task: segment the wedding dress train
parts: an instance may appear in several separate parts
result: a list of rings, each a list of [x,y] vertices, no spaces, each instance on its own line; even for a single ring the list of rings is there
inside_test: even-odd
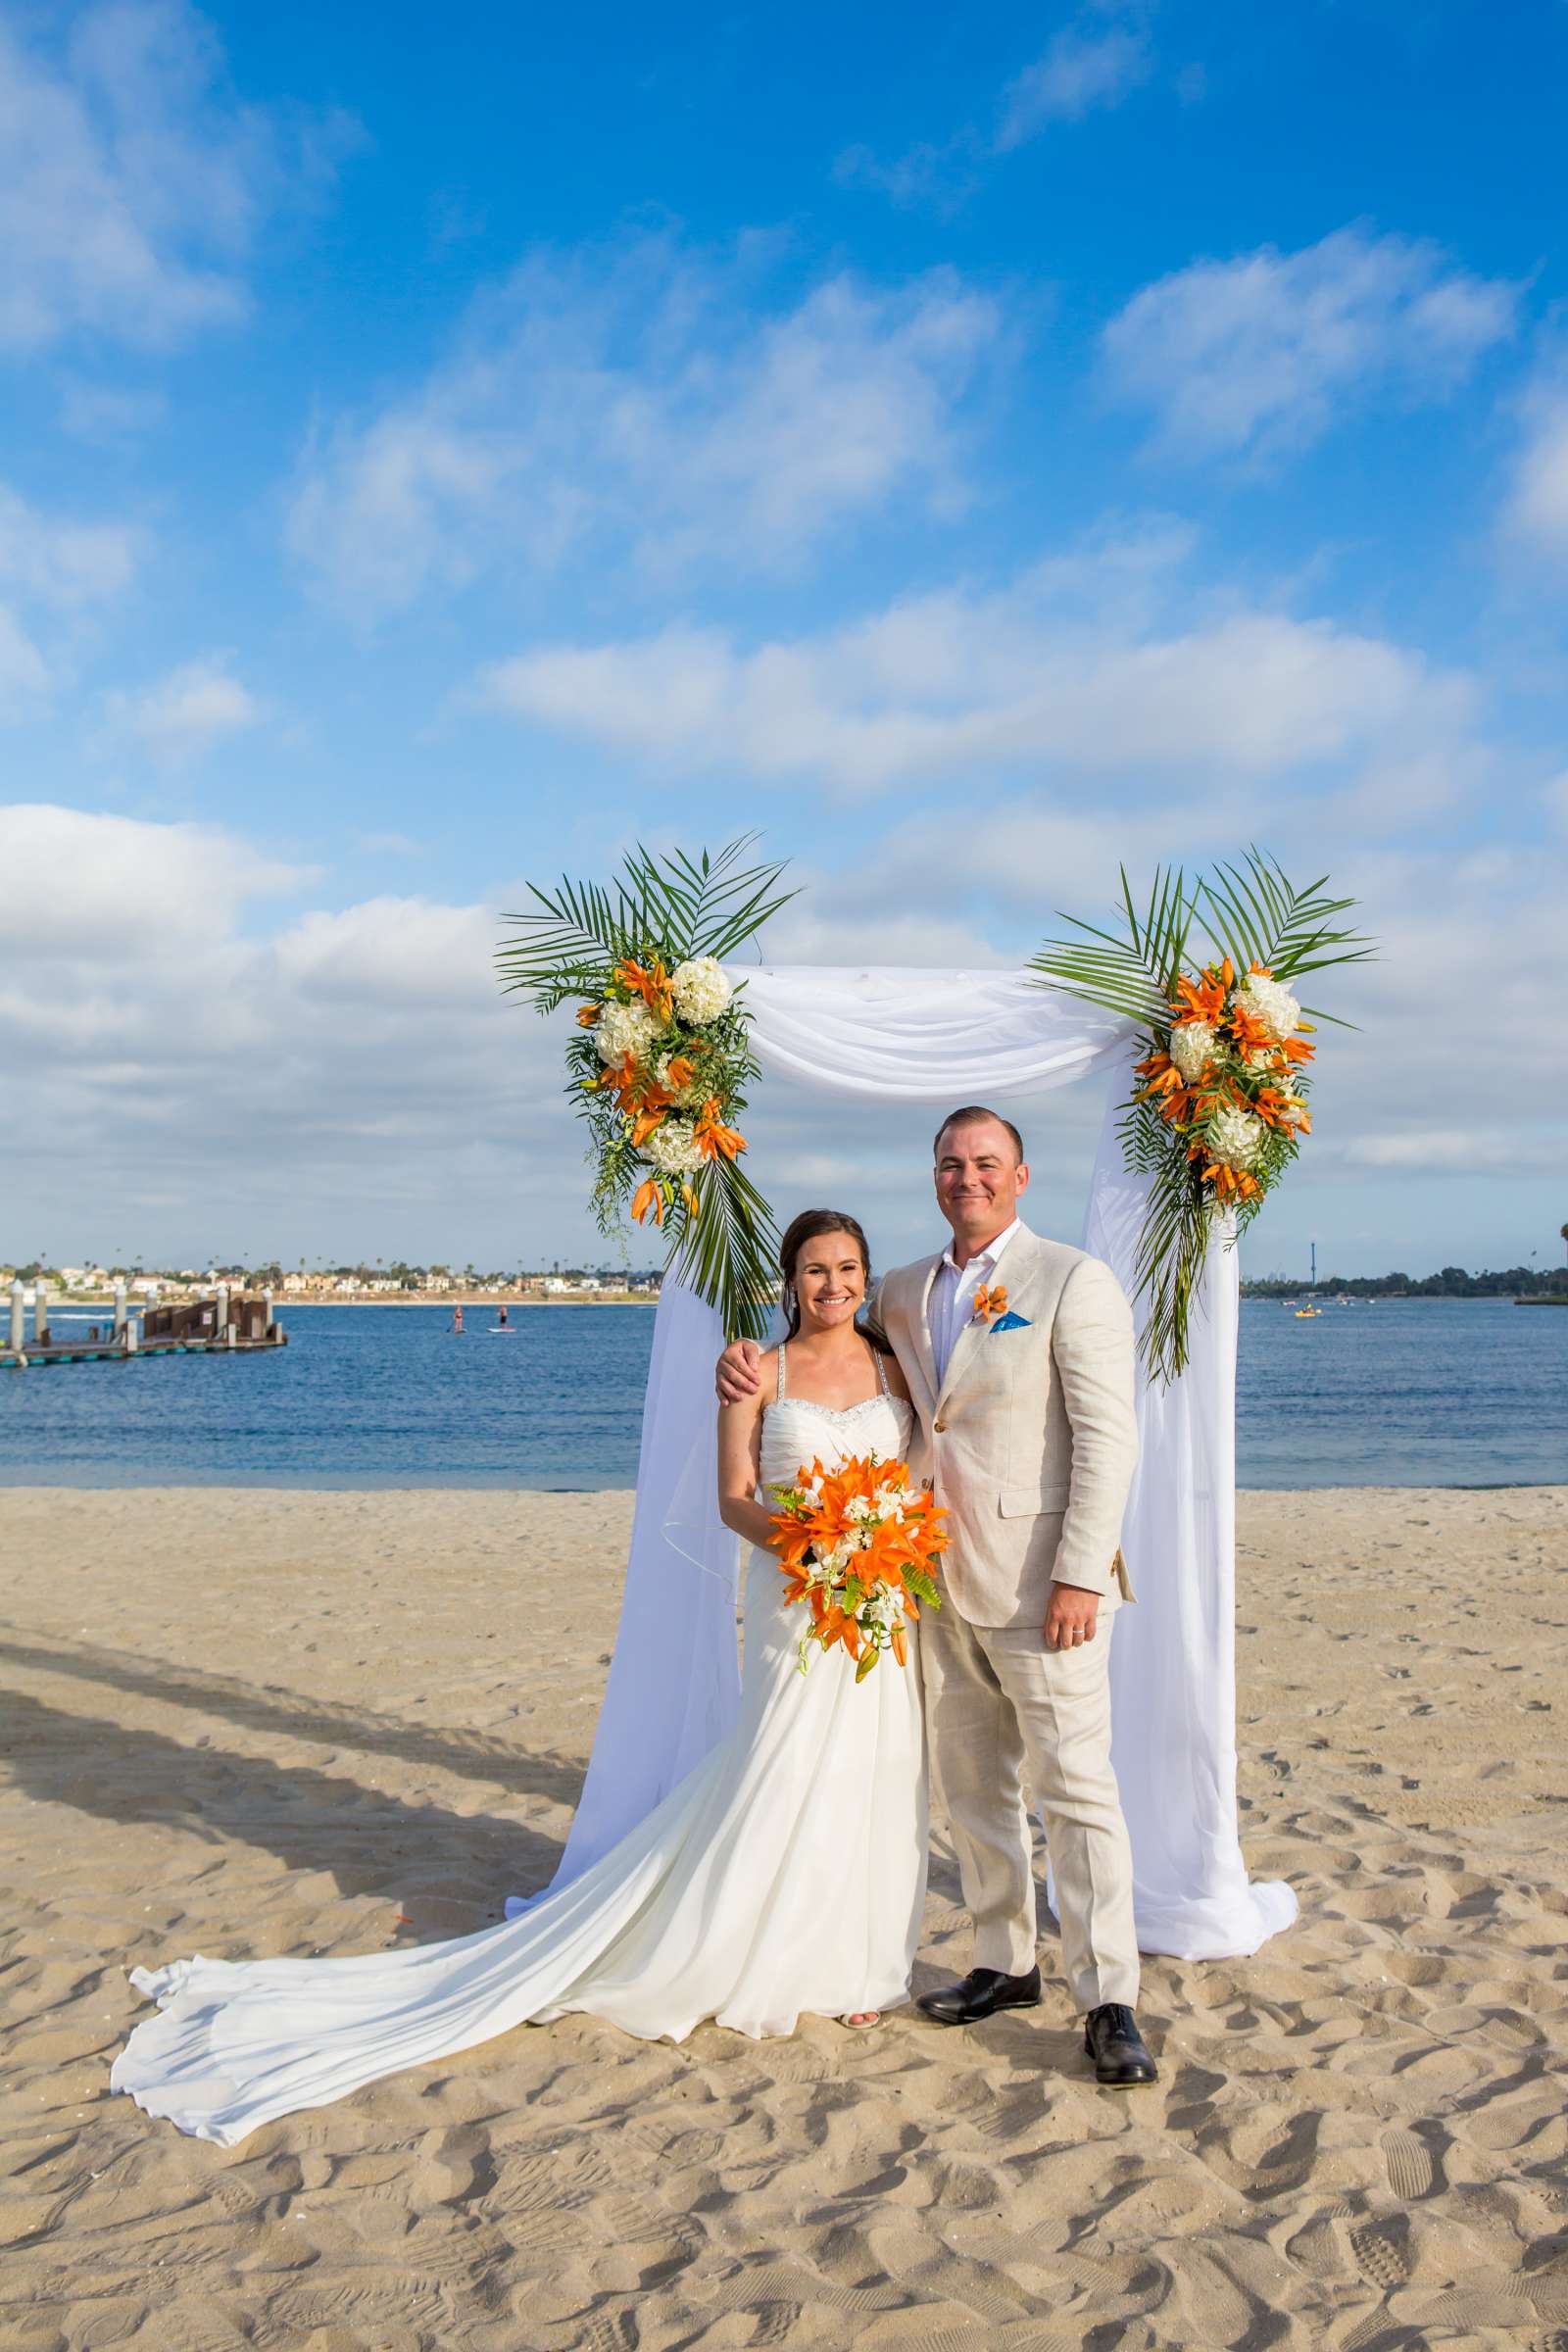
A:
[[[111,2084],[184,2132],[230,2146],[267,2120],[339,2099],[374,2079],[454,2053],[520,2025],[585,2010],[638,2037],[681,2040],[705,2018],[751,2036],[789,2034],[802,2011],[834,2015],[892,2007],[906,1998],[922,1916],[927,1859],[927,1805],[917,1646],[903,1671],[887,1659],[858,1687],[846,1652],[813,1653],[806,1676],[797,1667],[805,1609],[786,1609],[774,1555],[754,1548],[744,1585],[745,1652],[740,1712],[733,1732],[636,1828],[580,1878],[500,1925],[447,1942],[364,1957],[217,1961],[198,1956],[130,1978],[161,2009],[136,2028],[112,2070]],[[868,1452],[902,1457],[910,1438],[910,1407],[885,1393],[844,1412],[782,1396],[763,1415],[760,1464],[763,1486],[791,1483],[801,1463]]]

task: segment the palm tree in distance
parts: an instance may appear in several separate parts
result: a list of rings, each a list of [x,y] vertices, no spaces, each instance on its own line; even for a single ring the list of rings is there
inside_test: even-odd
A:
[[[1564,1223],[1560,1228],[1560,1238],[1564,1241],[1565,1250],[1565,1264],[1568,1264],[1568,1223]]]

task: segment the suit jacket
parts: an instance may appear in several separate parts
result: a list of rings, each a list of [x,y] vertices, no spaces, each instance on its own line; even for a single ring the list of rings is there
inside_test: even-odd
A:
[[[1134,1396],[1135,1352],[1132,1313],[1117,1279],[1102,1261],[1023,1229],[1014,1235],[997,1268],[1010,1312],[1025,1320],[1003,1329],[976,1317],[960,1328],[943,1383],[937,1384],[927,1317],[928,1297],[942,1261],[940,1253],[885,1275],[872,1306],[906,1375],[919,1421],[910,1469],[931,1483],[949,1517],[952,1546],[941,1561],[946,1596],[962,1618],[990,1628],[1043,1624],[1053,1580],[1132,1598],[1119,1544],[1120,1527],[1138,1449]]]

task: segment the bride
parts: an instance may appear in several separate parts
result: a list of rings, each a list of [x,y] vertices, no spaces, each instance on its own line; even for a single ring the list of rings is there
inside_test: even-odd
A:
[[[788,1336],[763,1361],[759,1396],[719,1410],[719,1487],[724,1523],[753,1544],[744,1584],[745,1655],[739,1717],[731,1734],[636,1828],[581,1877],[502,1924],[451,1941],[360,1958],[180,1961],[130,1979],[161,2010],[136,2029],[112,2069],[111,2084],[185,2132],[230,2146],[267,2120],[338,2099],[376,2078],[459,2051],[517,2026],[584,2010],[639,2037],[682,2039],[705,2018],[753,2036],[790,2034],[802,2010],[867,2026],[906,1996],[923,1905],[927,1858],[926,1778],[917,1645],[903,1671],[887,1660],[858,1687],[844,1648],[815,1653],[804,1677],[797,1663],[805,1611],[787,1608],[760,1490],[792,1482],[803,1463],[906,1454],[913,1415],[897,1363],[857,1322],[870,1274],[866,1239],[853,1216],[815,1209],[795,1218],[780,1249]]]

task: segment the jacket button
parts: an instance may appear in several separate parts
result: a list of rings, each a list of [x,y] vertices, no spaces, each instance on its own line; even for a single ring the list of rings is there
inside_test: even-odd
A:
[[[933,1431],[940,1434],[946,1430],[947,1425],[944,1419],[939,1418],[933,1421]]]

